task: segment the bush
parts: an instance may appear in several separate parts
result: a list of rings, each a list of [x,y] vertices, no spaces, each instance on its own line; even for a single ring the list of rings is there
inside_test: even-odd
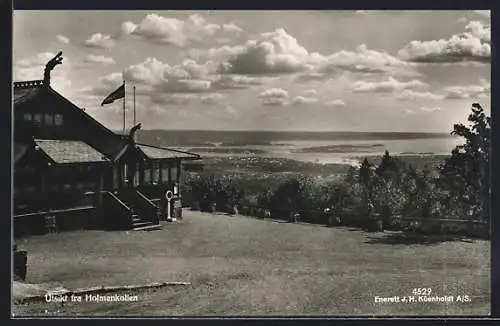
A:
[[[207,211],[213,211],[214,203],[218,211],[219,210],[233,213],[235,205],[239,205],[241,200],[244,198],[244,191],[242,187],[233,180],[232,176],[225,176],[219,177],[212,175],[204,175],[193,176],[187,183],[187,189],[190,191],[188,196],[192,202],[199,202],[200,210]]]

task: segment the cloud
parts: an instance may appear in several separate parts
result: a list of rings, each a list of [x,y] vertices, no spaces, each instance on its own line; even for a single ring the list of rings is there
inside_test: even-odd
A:
[[[403,76],[417,76],[421,75],[415,69],[415,64],[397,58],[386,52],[369,49],[363,44],[359,45],[354,51],[341,51],[326,55],[315,52],[311,53],[305,48],[292,36],[283,29],[276,29],[275,31],[263,33],[243,44],[233,45],[226,45],[205,49],[191,49],[186,52],[187,56],[198,61],[214,61],[219,62],[218,71],[225,73],[255,75],[284,74],[299,74],[296,81],[322,80],[346,71],[365,74],[385,74]]]
[[[151,97],[152,104],[180,105],[185,105],[189,104],[196,98],[194,95],[176,94],[171,94],[167,95],[156,95]]]
[[[28,68],[41,67],[45,66],[45,64],[55,56],[55,53],[49,52],[42,52],[44,53],[40,53],[33,57],[22,59],[16,62],[14,62],[14,65],[19,68]]]
[[[92,55],[90,54],[86,56],[83,61],[87,63],[91,63],[110,64],[115,64],[115,63],[114,59],[110,57],[106,57],[101,55]]]
[[[406,82],[401,82],[396,79],[392,77],[388,77],[386,80],[375,82],[359,81],[355,82],[352,86],[352,90],[355,92],[363,92],[386,93],[391,93],[397,91],[402,91],[406,89],[415,89],[422,88],[428,85],[416,79]]]
[[[225,74],[214,78],[213,77],[212,86],[215,89],[245,89],[254,86],[262,85],[274,79],[270,77],[260,77],[240,75],[230,75]]]
[[[69,44],[70,42],[69,38],[66,37],[62,35],[58,35],[57,34],[56,39],[59,43],[65,44]]]
[[[211,63],[203,64],[197,64],[194,60],[188,59],[184,60],[181,64],[175,65],[171,65],[162,62],[154,58],[147,58],[144,62],[132,65],[125,69],[124,76],[128,79],[140,83],[155,85],[159,85],[163,83],[167,83],[171,80],[184,79],[201,79],[207,75],[214,72],[215,68]]]
[[[293,78],[294,81],[300,83],[304,83],[322,81],[331,78],[331,75],[324,73],[312,72],[310,73],[302,73],[296,74]]]
[[[199,14],[194,14],[190,16],[185,20],[164,17],[153,13],[148,15],[138,24],[129,21],[122,23],[122,31],[127,34],[134,35],[143,39],[156,43],[170,45],[175,45],[179,47],[183,47],[193,43],[202,41],[208,38],[212,38],[220,34],[237,34],[242,32],[243,30],[233,23],[221,25],[209,23]]]
[[[259,94],[259,98],[263,99],[262,100],[262,104],[268,106],[282,106],[288,104],[288,93],[287,91],[280,88],[274,88],[263,91]]]
[[[209,60],[226,56],[228,58],[224,68],[226,72],[238,74],[279,74],[302,73],[304,78],[310,77],[315,79],[345,71],[373,74],[385,74],[414,76],[419,75],[414,69],[414,65],[393,56],[387,53],[368,49],[366,45],[362,44],[357,47],[355,51],[341,51],[328,55],[324,55],[316,52],[310,53],[292,36],[283,29],[278,29],[272,32],[262,33],[257,39],[248,41],[245,45],[227,46],[205,50],[192,50],[190,55],[197,58],[203,58]]]
[[[44,70],[46,63],[56,55],[50,52],[44,52],[36,55],[18,60],[14,58],[13,67],[13,80],[16,81],[39,80],[43,79]],[[62,65],[58,65],[51,73],[51,87],[62,93],[64,95],[71,94],[71,79],[69,78],[69,74],[71,65],[71,61],[65,57]]]
[[[157,90],[169,93],[201,93],[209,91],[212,82],[205,80],[176,79],[178,80],[172,80],[168,82],[162,84],[157,87]]]
[[[280,88],[274,88],[263,91],[259,95],[259,97],[262,98],[288,98],[288,93],[287,91]]]
[[[123,77],[122,73],[120,73],[114,72],[116,73],[112,73],[99,78],[99,82],[100,84],[108,87],[112,87],[119,86],[123,81]]]
[[[317,95],[317,91],[313,89],[309,89],[311,90],[305,90],[304,93],[306,95]]]
[[[355,13],[361,15],[366,15],[368,14],[381,13],[385,11],[381,10],[356,10]]]
[[[458,62],[463,61],[490,62],[491,56],[491,48],[490,44],[491,38],[491,31],[490,26],[486,26],[482,23],[478,21],[471,21],[465,28],[465,32],[452,36],[447,40],[443,39],[427,41],[421,41],[415,40],[410,42],[398,52],[399,56],[405,60],[415,62],[423,62],[427,63],[432,62]]]
[[[158,91],[164,93],[196,93],[209,91],[212,86],[212,81],[208,79],[207,75],[214,72],[215,68],[210,63],[206,64],[199,64],[190,59],[184,60],[180,65],[171,65],[162,62],[154,58],[148,58],[143,62],[129,67],[125,70],[123,75],[125,79],[138,83],[152,86]]]
[[[207,61],[208,60],[227,59],[228,57],[232,57],[240,54],[245,52],[246,48],[245,45],[241,45],[231,46],[226,45],[216,48],[202,49],[198,49],[194,48],[187,51],[187,54],[189,57],[198,61],[203,60]]]
[[[290,35],[283,29],[278,29],[273,32],[266,33],[262,33],[258,40],[252,40],[247,42],[243,51],[228,61],[230,72],[240,74],[257,74],[280,73],[290,73],[308,70],[311,66],[307,63],[310,58],[308,51],[298,43],[296,39]]]
[[[225,96],[223,94],[217,93],[213,93],[211,94],[205,95],[200,98],[201,102],[201,103],[209,105],[215,105],[219,104],[225,100]]]
[[[264,99],[262,102],[263,105],[268,106],[284,106],[288,104],[288,102],[286,99],[278,98],[267,98],[269,99]]]
[[[77,90],[77,93],[84,95],[87,97],[104,97],[108,95],[109,95],[112,90],[101,87],[84,87]]]
[[[491,11],[489,10],[472,10],[473,13],[486,17],[491,17]]]
[[[127,22],[123,22],[121,26],[122,30],[123,33],[127,35],[128,35],[134,32],[134,31],[137,27],[137,25],[132,22],[128,21]]]
[[[218,44],[222,44],[231,43],[233,40],[231,38],[225,37],[217,37],[213,40]]]
[[[104,34],[98,33],[94,33],[96,34],[91,35],[89,39],[85,41],[85,45],[88,47],[103,49],[109,49],[114,47],[115,45],[115,41],[110,37],[112,36]]]
[[[329,106],[340,107],[345,107],[346,105],[346,103],[342,100],[336,99],[338,100],[334,100],[324,103]]]
[[[444,90],[446,99],[475,99],[484,98],[490,96],[491,88],[491,83],[481,78],[479,85],[454,86],[446,87]]]
[[[319,99],[314,97],[304,97],[299,95],[292,99],[291,104],[295,105],[310,104],[314,104],[319,102]]]
[[[445,97],[443,95],[431,93],[432,92],[422,92],[414,91],[410,89],[405,89],[407,90],[404,90],[395,97],[399,100],[405,101],[420,100],[441,100]]]
[[[124,69],[123,73],[117,72],[101,77],[98,85],[94,87],[94,93],[102,94],[104,92],[112,91],[112,88],[116,87],[124,80],[131,82],[137,85],[137,90],[142,92],[147,95],[156,96],[163,96],[167,94],[184,93],[217,93],[218,90],[232,89],[232,90],[248,88],[254,86],[263,84],[273,79],[272,77],[236,75],[230,74],[216,75],[217,65],[212,62],[208,62],[201,64],[191,59],[186,59],[182,63],[175,65],[171,65],[160,61],[155,58],[148,58],[144,61],[130,66]],[[215,100],[220,95],[208,95],[204,100],[207,104]],[[169,98],[166,100],[171,102],[178,100]],[[211,96],[216,96],[211,99]]]
[[[360,44],[355,51],[340,51],[325,57],[320,55],[313,55],[318,62],[319,66],[317,71],[325,73],[335,73],[341,71],[348,71],[369,74],[385,74],[407,76],[418,76],[419,74],[414,69],[413,65],[389,54],[383,51],[369,50],[365,44]]]
[[[232,33],[241,33],[245,31],[234,23],[230,23],[228,24],[223,24],[222,29],[225,31]]]
[[[13,68],[13,80],[28,80],[43,79],[43,74],[45,66],[49,60],[55,57],[55,53],[49,52],[43,52],[31,57],[21,59],[16,61],[14,57]],[[63,58],[63,64],[59,65],[52,71],[51,76],[58,76],[61,78],[67,74],[71,63],[67,58]]]
[[[423,106],[419,108],[421,109],[420,110],[424,112],[429,112],[427,113],[439,111],[442,109],[438,107],[427,107]]]
[[[225,112],[229,114],[235,119],[239,116],[238,112],[230,105],[226,105],[225,108]]]

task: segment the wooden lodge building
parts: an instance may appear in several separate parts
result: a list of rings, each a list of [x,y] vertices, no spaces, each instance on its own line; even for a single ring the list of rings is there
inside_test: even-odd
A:
[[[14,123],[13,169],[14,229],[15,236],[59,230],[82,228],[123,229],[146,229],[155,227],[168,216],[180,218],[182,210],[180,191],[182,184],[183,161],[200,159],[200,155],[136,142],[133,129],[128,135],[116,134],[94,119],[79,107],[50,87],[50,72],[56,64],[52,61],[46,65],[44,80],[15,82],[13,91]],[[174,194],[168,206],[165,194],[169,190]],[[170,216],[166,210],[169,205],[171,209]]]

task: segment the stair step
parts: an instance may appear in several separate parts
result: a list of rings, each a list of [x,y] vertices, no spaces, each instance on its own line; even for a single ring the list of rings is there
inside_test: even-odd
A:
[[[133,223],[133,227],[134,229],[140,227],[146,226],[153,225],[153,223],[149,221],[147,221],[141,220],[143,221]]]
[[[138,217],[133,217],[132,219],[133,223],[135,223],[143,221],[144,220]]]
[[[150,231],[163,229],[161,228],[163,227],[159,224],[151,224],[149,225],[148,225],[140,227],[134,227],[133,230],[136,231]]]

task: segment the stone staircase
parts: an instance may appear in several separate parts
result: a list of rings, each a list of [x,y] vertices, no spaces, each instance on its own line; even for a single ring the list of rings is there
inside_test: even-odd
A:
[[[144,219],[134,212],[132,216],[132,230],[137,231],[150,231],[162,229],[160,224],[155,224],[152,222]]]
[[[153,213],[146,210],[144,210],[144,206],[135,206],[140,205],[137,201],[138,197],[131,195],[129,191],[128,193],[122,193],[119,198],[128,206],[132,213],[132,230],[141,231],[149,231],[161,229],[161,224],[153,222],[153,216],[148,215],[154,215]],[[142,209],[138,208],[142,207]]]

